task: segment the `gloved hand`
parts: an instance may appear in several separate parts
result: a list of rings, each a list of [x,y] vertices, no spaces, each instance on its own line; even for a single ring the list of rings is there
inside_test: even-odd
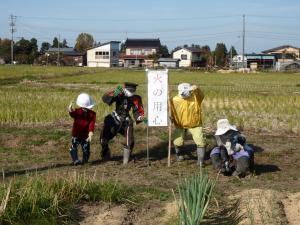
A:
[[[73,106],[74,102],[73,101],[69,104],[68,108],[69,112],[72,112],[73,110]]]
[[[137,119],[137,121],[142,122],[145,124],[149,123],[148,122],[148,121],[147,117],[141,116],[140,115]]]
[[[225,147],[227,151],[228,155],[230,155],[234,154],[234,151],[232,150],[232,146],[230,141],[228,141],[225,143]]]
[[[244,148],[241,144],[237,143],[235,146],[235,151],[240,151],[244,150]]]
[[[88,137],[86,140],[86,141],[91,142],[92,140],[93,132],[89,132]]]
[[[148,124],[148,118],[147,117],[143,117],[142,121],[144,124]]]
[[[192,91],[196,90],[198,87],[196,85],[192,85],[191,88]]]
[[[114,92],[114,97],[116,97],[120,95],[122,92],[123,94],[123,90],[122,86],[119,85],[119,87],[118,85]]]

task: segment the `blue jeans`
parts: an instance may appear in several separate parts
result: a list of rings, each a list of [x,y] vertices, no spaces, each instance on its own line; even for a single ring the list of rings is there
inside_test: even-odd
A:
[[[83,155],[83,159],[82,162],[84,163],[88,162],[90,154],[90,143],[88,141],[84,140],[79,140],[78,138],[74,137],[72,137],[72,144],[70,150],[70,154],[72,158],[73,162],[78,161],[78,158],[77,149],[79,145],[80,144],[82,148]]]

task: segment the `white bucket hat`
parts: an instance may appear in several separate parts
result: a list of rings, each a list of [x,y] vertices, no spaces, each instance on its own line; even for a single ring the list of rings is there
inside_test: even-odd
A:
[[[81,93],[77,98],[76,104],[80,107],[86,108],[89,109],[93,108],[95,104],[94,100],[89,95],[85,93]]]
[[[238,131],[236,127],[236,126],[230,124],[228,120],[229,119],[221,119],[217,121],[217,130],[215,134],[216,135],[222,135],[226,133],[227,131],[231,130]]]
[[[190,84],[188,83],[182,83],[178,85],[178,93],[182,98],[186,98],[190,96],[192,88]]]

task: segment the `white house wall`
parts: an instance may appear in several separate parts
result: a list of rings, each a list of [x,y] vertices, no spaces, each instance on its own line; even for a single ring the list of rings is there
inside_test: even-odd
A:
[[[119,62],[119,44],[117,43],[111,43],[91,49],[87,51],[87,66],[90,67],[108,67],[117,66]],[[109,58],[107,59],[96,59],[96,52],[100,52],[98,51],[109,52]],[[114,57],[113,54],[114,50],[116,53],[116,55]]]
[[[189,51],[185,49],[181,49],[176,51],[173,53],[173,58],[176,59],[180,59],[179,66],[180,67],[189,67],[191,66],[192,58],[192,53]],[[187,55],[187,59],[185,60],[184,61],[181,57],[181,55]]]

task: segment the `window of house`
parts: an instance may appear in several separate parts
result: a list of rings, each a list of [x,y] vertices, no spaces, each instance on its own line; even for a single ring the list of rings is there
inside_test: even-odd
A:
[[[181,60],[187,60],[187,55],[186,54],[182,54],[181,56]]]
[[[130,63],[131,65],[135,65],[135,60],[131,60]]]
[[[109,59],[109,52],[107,51],[99,51],[95,52],[95,59]]]
[[[114,58],[117,54],[116,50],[115,52],[114,50],[112,54],[113,56]]]

